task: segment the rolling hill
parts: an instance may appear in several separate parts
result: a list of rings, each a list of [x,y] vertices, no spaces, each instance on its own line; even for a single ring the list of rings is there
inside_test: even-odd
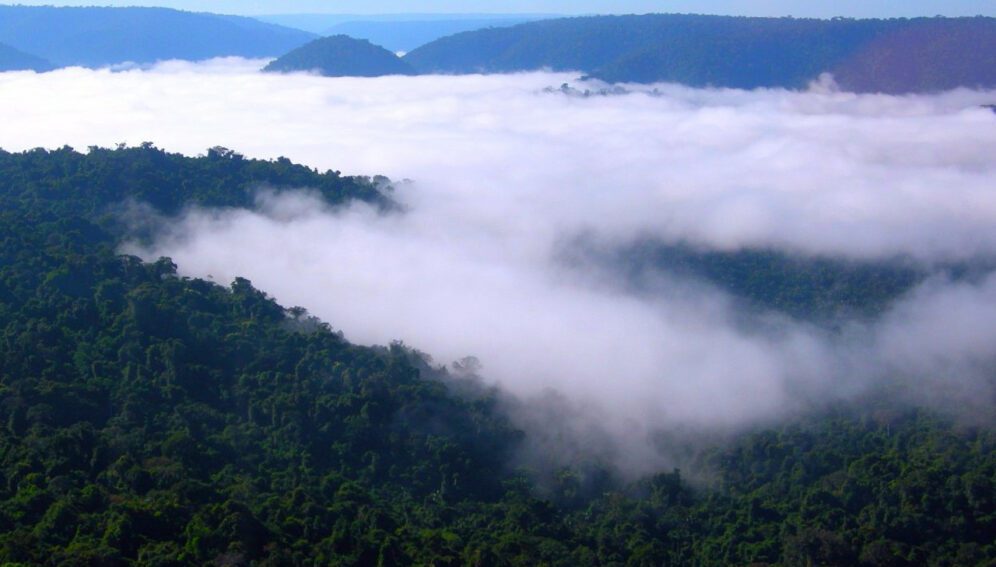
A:
[[[606,16],[558,19],[456,34],[430,43],[408,53],[404,58],[420,73],[512,72],[539,69],[580,71],[609,82],[674,82],[688,85],[743,88],[777,87],[802,88],[824,72],[833,72],[843,88],[856,91],[897,93],[941,90],[958,86],[989,87],[996,85],[996,58],[971,55],[996,50],[996,18],[929,18],[882,20],[765,18],[656,14],[639,16]]]
[[[316,37],[306,32],[265,23],[250,18],[186,12],[161,8],[36,7],[16,6],[0,6],[0,42],[46,59],[56,66],[81,66],[96,67],[125,62],[146,63],[169,59],[199,60],[222,56],[265,57],[277,56],[301,45]]]
[[[315,71],[325,76],[357,76],[370,77],[388,75],[410,75],[416,73],[409,65],[393,53],[368,41],[356,39],[343,35],[338,35],[315,40],[282,56],[269,64],[264,70],[270,72]]]

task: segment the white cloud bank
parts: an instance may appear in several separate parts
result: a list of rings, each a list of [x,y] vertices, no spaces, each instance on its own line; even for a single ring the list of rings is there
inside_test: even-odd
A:
[[[659,86],[659,93],[580,98],[542,91],[576,79],[568,74],[350,79],[258,74],[259,62],[229,60],[199,65],[177,63],[119,73],[74,69],[45,74],[0,73],[0,145],[8,150],[68,144],[78,147],[151,141],[168,150],[194,154],[219,144],[253,157],[286,156],[316,168],[415,179],[397,190],[407,213],[382,216],[362,205],[331,212],[305,193],[263,198],[259,211],[192,211],[144,255],[173,257],[183,273],[224,281],[242,275],[286,305],[303,305],[359,343],[382,343],[398,338],[444,361],[475,354],[483,363],[485,376],[522,395],[556,388],[604,419],[604,429],[641,442],[651,428],[670,424],[729,425],[758,422],[797,408],[800,399],[854,396],[870,378],[900,374],[910,377],[913,394],[962,403],[979,412],[990,406],[996,334],[996,278],[958,284],[931,279],[873,325],[861,324],[834,336],[803,323],[765,319],[746,326],[728,298],[712,290],[675,285],[652,297],[627,292],[595,271],[565,270],[555,257],[560,244],[582,234],[621,244],[646,236],[714,248],[769,247],[797,253],[871,259],[907,256],[927,264],[996,254],[996,114],[980,105],[996,102],[996,92],[957,91],[933,96],[892,97],[826,93],[715,91]]]

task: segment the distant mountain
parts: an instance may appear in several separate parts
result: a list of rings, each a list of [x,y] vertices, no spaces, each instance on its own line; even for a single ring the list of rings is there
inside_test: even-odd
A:
[[[254,16],[254,18],[261,21],[302,30],[325,36],[348,32],[333,31],[339,24],[367,23],[373,22],[385,24],[393,23],[398,24],[420,23],[427,24],[446,22],[475,21],[495,22],[494,26],[503,25],[512,25],[523,22],[560,17],[562,15],[538,13],[416,13],[375,14],[339,14],[317,13],[274,14]],[[478,26],[448,31],[430,39],[435,39],[457,32],[488,27],[488,25]],[[391,48],[386,42],[377,41],[372,37],[352,35],[360,39],[370,39],[373,43]]]
[[[264,70],[272,72],[316,71],[326,76],[359,76],[370,77],[388,75],[412,75],[414,71],[408,64],[391,52],[366,40],[355,39],[344,35],[339,35],[315,40],[286,54],[269,64]]]
[[[996,18],[931,18],[883,20],[764,18],[656,14],[640,16],[605,16],[548,20],[457,34],[430,43],[407,54],[404,59],[421,73],[511,72],[545,68],[580,71],[609,82],[675,82],[689,85],[743,88],[774,87],[801,88],[824,72],[834,72],[842,88],[859,91],[906,92],[938,90],[961,86],[996,86],[996,58],[977,55],[996,52]]]
[[[354,14],[333,14],[311,13],[297,13],[293,14],[278,14],[253,16],[255,20],[301,30],[321,36],[326,30],[335,25],[360,18],[367,19],[367,16],[358,16]]]
[[[0,72],[9,71],[25,70],[44,71],[51,69],[52,67],[51,63],[40,58],[23,52],[7,45],[0,44]]]
[[[339,23],[324,31],[322,35],[337,35],[341,34],[360,39],[367,39],[390,50],[407,52],[440,38],[462,32],[495,27],[507,27],[541,19],[534,17],[493,17],[477,19],[430,20],[394,21],[379,21],[361,20]]]
[[[316,37],[306,32],[261,22],[250,18],[186,12],[161,8],[101,8],[0,6],[0,41],[23,51],[43,57],[57,66],[77,65],[94,67],[126,62],[146,63],[168,59],[198,60],[221,56],[266,57],[276,56],[301,45]]]

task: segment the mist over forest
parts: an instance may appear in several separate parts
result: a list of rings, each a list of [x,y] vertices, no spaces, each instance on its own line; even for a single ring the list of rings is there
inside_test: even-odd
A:
[[[235,59],[202,64],[168,63],[147,72],[68,71],[8,77],[6,95],[32,101],[32,113],[8,106],[5,147],[55,146],[58,140],[80,147],[155,139],[167,149],[196,154],[213,141],[255,158],[286,156],[312,167],[389,175],[399,210],[387,215],[366,205],[330,210],[306,188],[276,195],[259,186],[257,209],[190,209],[177,218],[160,219],[152,242],[124,244],[122,250],[150,260],[170,256],[183,274],[223,282],[246,276],[285,305],[301,305],[363,345],[405,341],[445,365],[471,355],[480,361],[482,378],[527,398],[552,390],[576,403],[597,408],[597,421],[627,446],[668,424],[738,427],[788,415],[819,400],[860,398],[882,381],[901,380],[920,402],[955,408],[969,419],[991,419],[995,281],[989,274],[996,245],[996,210],[990,202],[996,115],[982,106],[993,92],[956,91],[936,96],[898,97],[827,92],[699,90],[667,85],[621,95],[577,99],[546,88],[572,80],[566,74],[333,80],[303,76],[274,78],[255,73],[256,63]],[[626,267],[640,260],[633,247],[649,242],[699,256],[761,251],[802,263],[896,264],[900,285],[887,289],[872,313],[844,312],[830,323],[800,319],[774,305],[747,307],[739,296],[694,269],[676,271],[665,258],[636,274]],[[955,265],[976,266],[970,277],[953,277]]]
[[[231,416],[158,420],[185,431],[100,485],[128,486],[129,495],[144,494],[124,471],[190,464],[205,423],[227,423],[217,454],[236,455],[243,420],[246,447],[265,446],[269,465],[218,466],[202,478],[225,479],[217,510],[190,512],[185,522],[135,530],[130,544],[114,543],[128,561],[173,554],[187,562],[215,562],[227,550],[241,558],[297,563],[314,548],[346,562],[452,560],[452,563],[503,564],[537,558],[542,541],[566,564],[612,564],[643,556],[647,564],[707,557],[717,564],[756,561],[778,564],[980,564],[993,558],[992,433],[996,404],[996,91],[963,88],[925,95],[854,94],[840,90],[828,74],[801,90],[693,88],[665,82],[619,88],[569,72],[373,78],[261,74],[269,59],[165,61],[144,69],[0,73],[0,162],[12,211],[38,211],[39,227],[65,215],[73,232],[90,236],[80,251],[56,236],[64,226],[34,238],[69,267],[102,257],[100,270],[128,295],[93,275],[79,292],[54,264],[39,272],[38,289],[96,299],[84,320],[116,321],[106,337],[157,336],[133,367],[164,375],[182,360],[194,376],[228,376],[207,354],[174,355],[203,320],[218,334],[202,344],[229,344],[241,332],[302,364],[275,363],[294,403],[335,376],[355,400],[374,400],[348,407],[382,429],[321,444],[310,433],[272,433],[282,402],[255,403],[243,376],[198,401]],[[852,490],[840,477],[875,469],[868,456],[891,448],[889,467],[910,454],[959,455],[943,462],[950,482],[910,480],[910,493],[935,495],[917,518],[948,500],[969,524],[917,546],[918,528],[891,527],[864,540],[856,524],[816,518],[817,497],[852,514],[887,482]],[[292,501],[277,504],[249,494],[280,488],[246,480],[276,462],[322,486],[294,497],[331,515],[315,524],[356,521],[328,536],[323,527],[291,527]],[[530,517],[522,525],[538,526],[528,541],[471,539],[487,530],[488,517]],[[7,297],[44,297],[9,270],[0,281],[1,314],[14,322],[15,303]],[[78,349],[65,367],[101,369],[97,352],[125,360],[130,347]],[[618,516],[643,518],[630,548],[600,532]],[[251,358],[249,346],[230,346],[233,362],[251,359],[259,389],[286,387],[266,384],[267,357]],[[754,504],[736,537],[705,528]],[[23,411],[9,422],[12,439],[48,430]],[[358,536],[363,512],[396,497],[398,506]],[[175,311],[185,330],[159,333],[150,314]],[[21,514],[47,515],[51,503],[0,511],[11,531]],[[231,544],[207,536],[209,525],[238,518]],[[780,447],[814,447],[824,464],[778,453]],[[154,547],[156,533],[183,533],[184,548]],[[273,448],[280,435],[304,435],[290,457]],[[288,409],[317,430],[319,409]],[[352,370],[321,362],[314,352],[336,352]],[[752,446],[772,471],[748,473]],[[29,251],[4,257],[9,266],[30,266]],[[516,489],[514,470],[527,470],[532,488]],[[84,516],[100,506],[72,501],[72,513]],[[398,472],[443,464],[438,476]],[[399,453],[397,465],[378,469],[378,456]],[[112,258],[138,258],[146,263],[114,268]],[[92,208],[73,213],[55,194]],[[7,246],[29,248],[12,227]],[[38,536],[69,547],[70,535]],[[31,544],[6,543],[11,558]],[[177,509],[195,510],[196,490]],[[104,195],[94,179],[121,189]],[[359,365],[378,368],[372,383]]]

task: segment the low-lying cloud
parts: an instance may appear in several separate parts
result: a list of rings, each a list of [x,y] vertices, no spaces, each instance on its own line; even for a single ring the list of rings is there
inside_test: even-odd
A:
[[[384,343],[398,338],[444,362],[474,354],[483,363],[482,376],[521,396],[540,396],[552,389],[600,420],[598,430],[625,448],[619,462],[647,464],[653,430],[674,426],[725,428],[766,422],[803,409],[816,400],[851,399],[900,376],[908,402],[959,405],[976,419],[990,419],[996,334],[996,277],[930,277],[873,319],[849,320],[829,328],[772,311],[744,313],[738,302],[717,287],[666,275],[652,293],[636,292],[602,267],[561,261],[563,246],[582,237],[612,249],[645,239],[709,250],[769,249],[795,255],[844,258],[864,262],[903,258],[930,273],[935,265],[988,261],[996,252],[996,114],[981,105],[996,102],[996,92],[957,91],[930,96],[891,97],[830,92],[698,90],[663,84],[622,95],[578,97],[543,88],[577,80],[572,74],[351,79],[256,74],[259,62],[230,60],[201,65],[177,63],[118,73],[73,69],[44,74],[1,74],[0,143],[7,150],[67,144],[79,147],[151,141],[168,150],[196,154],[218,144],[257,158],[284,156],[317,168],[412,179],[394,191],[406,212],[384,214],[361,204],[331,211],[306,191],[262,195],[256,211],[189,211],[140,254],[172,256],[182,273],[225,282],[242,275],[286,305],[302,305],[359,343]]]

